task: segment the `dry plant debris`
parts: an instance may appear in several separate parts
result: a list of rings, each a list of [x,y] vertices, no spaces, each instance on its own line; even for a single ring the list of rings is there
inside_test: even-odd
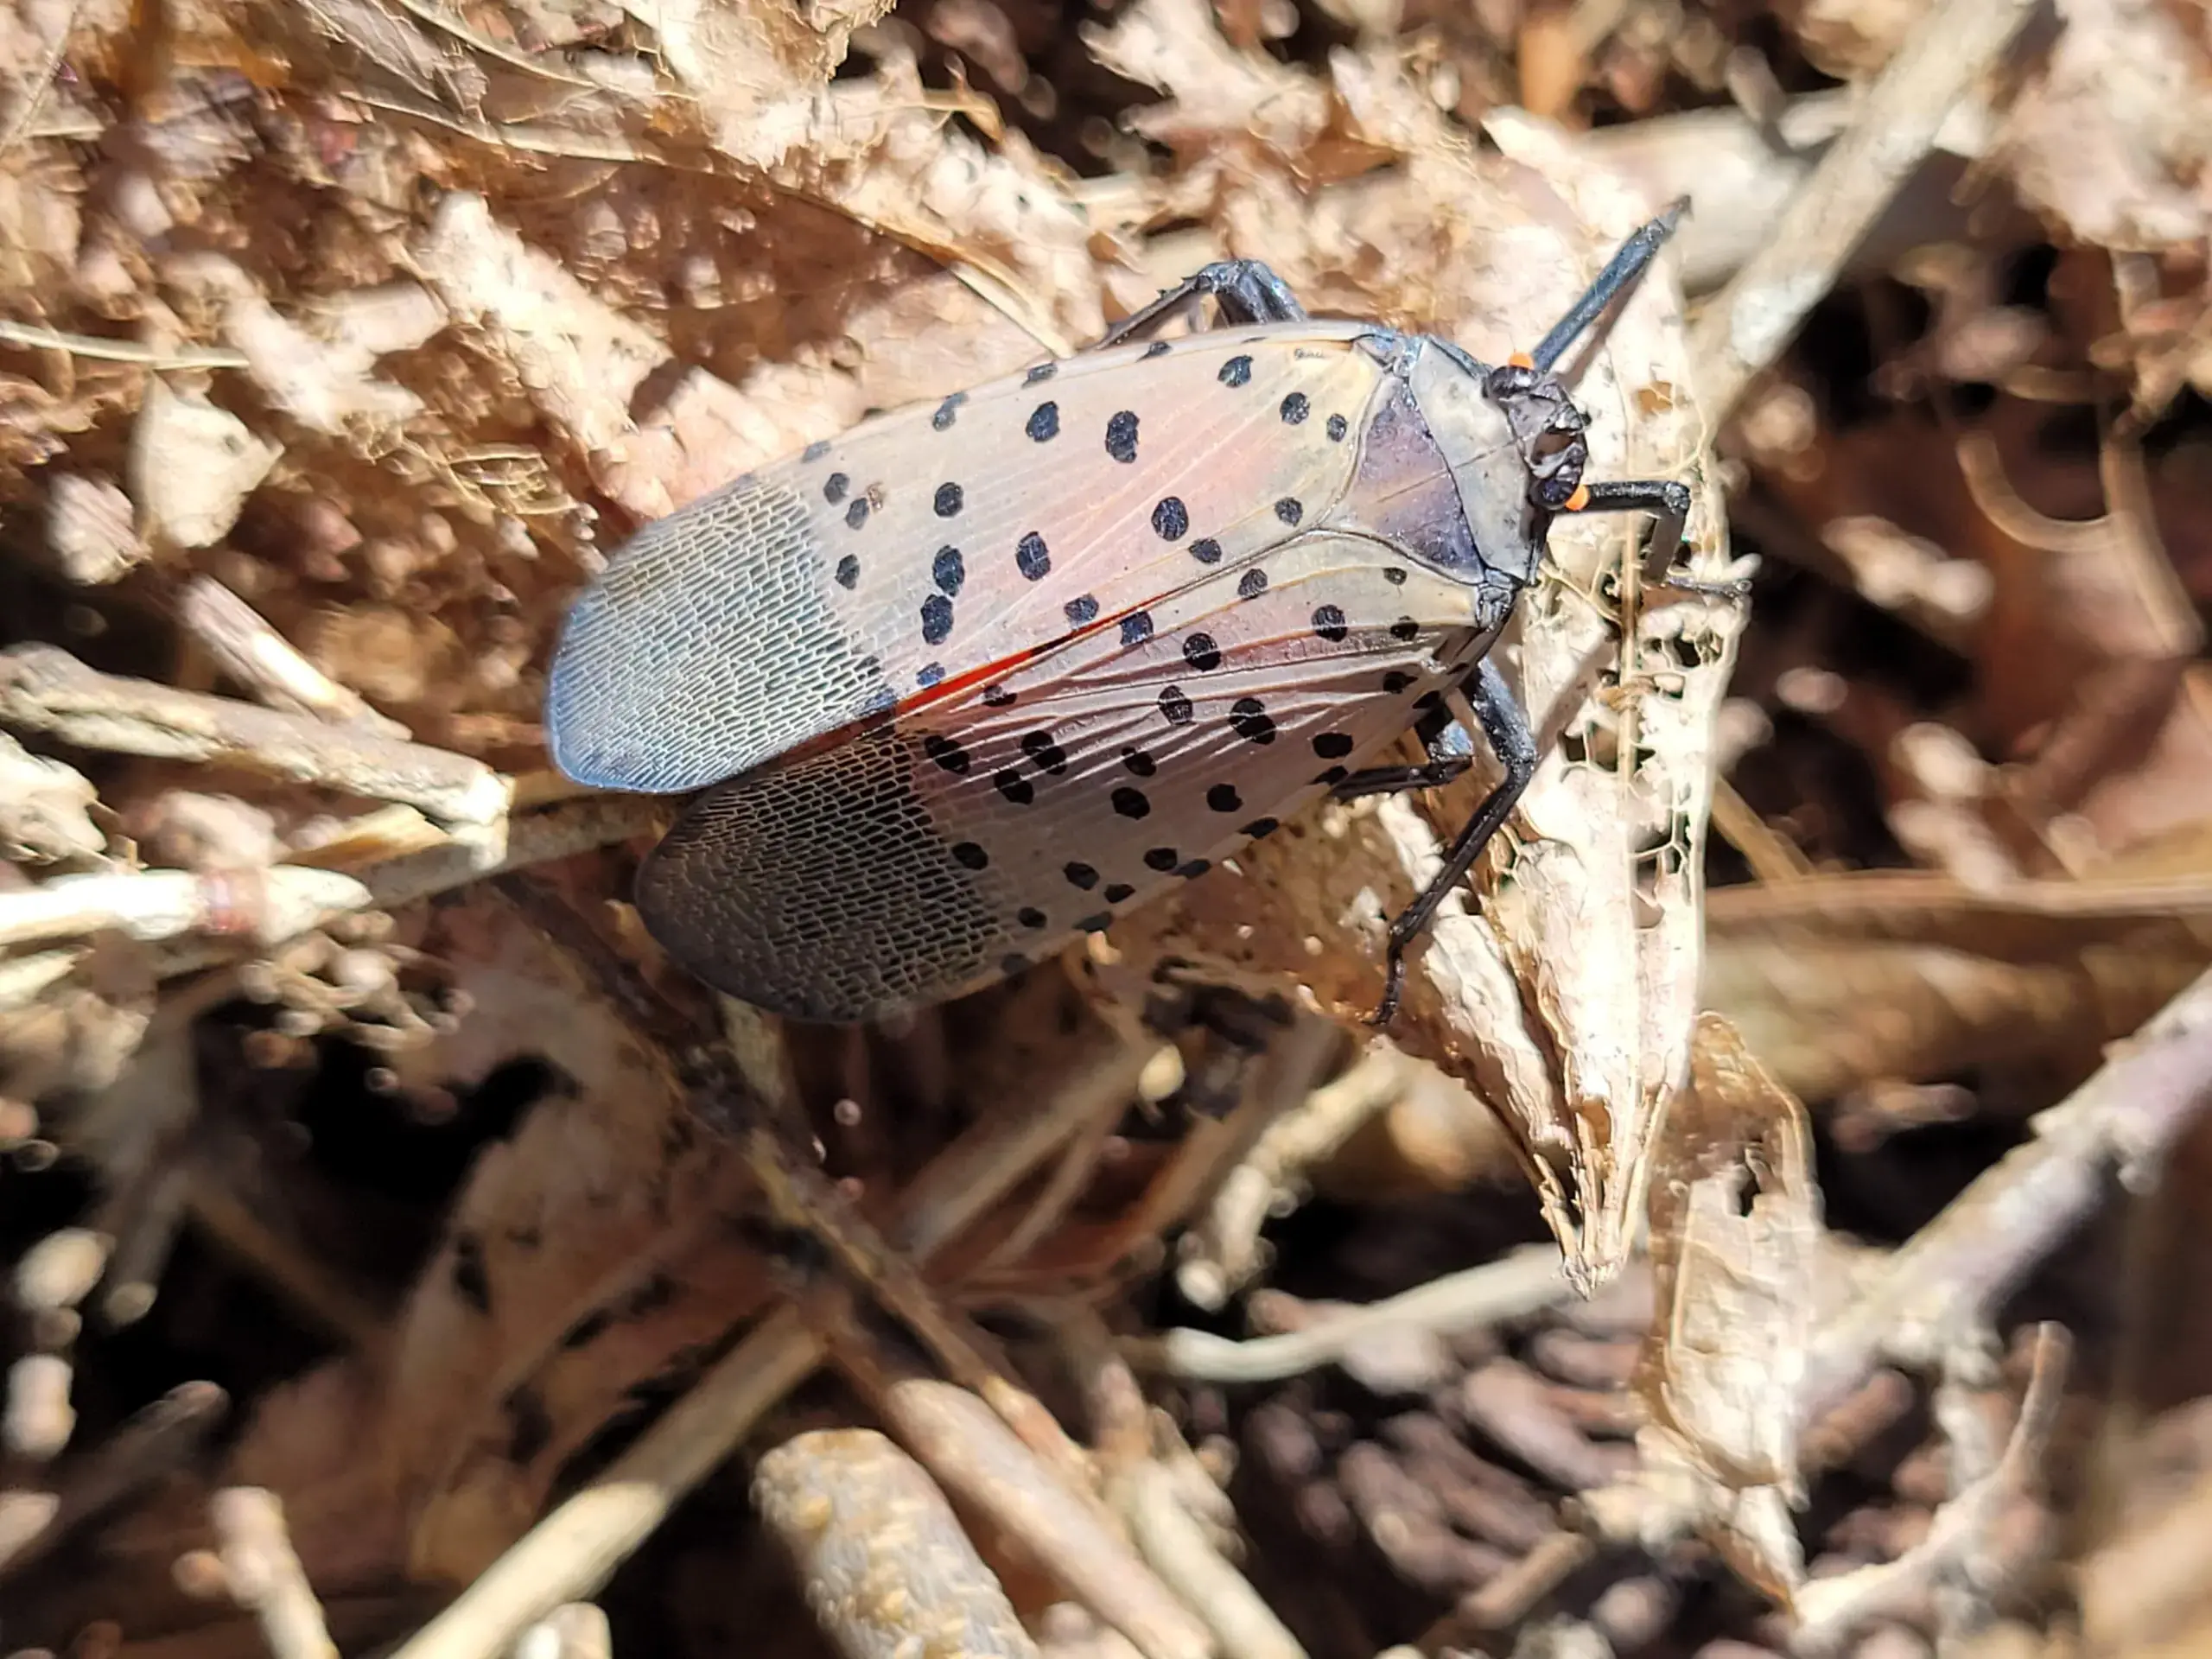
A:
[[[0,1651],[236,1659],[605,1659],[634,1651],[1039,1652],[1052,1659],[1369,1659],[1373,1654],[2183,1656],[2211,1631],[2212,1329],[2199,1314],[2212,1130],[2212,21],[2169,0],[871,0],[640,6],[591,0],[0,1],[0,1247],[9,1264],[0,1402]],[[1599,476],[1685,479],[1694,576],[1755,578],[1751,604],[1652,588],[1626,523],[1566,522],[1499,657],[1547,743],[1536,784],[1414,963],[1404,1013],[1376,1036],[1381,936],[1489,780],[1319,813],[1018,982],[878,1029],[790,1028],[710,998],[662,960],[621,900],[670,803],[582,794],[546,766],[543,672],[562,610],[628,529],[863,416],[1074,350],[1209,257],[1263,257],[1317,310],[1439,333],[1490,361],[1531,342],[1622,232],[1688,193],[1683,233],[1575,370]]]

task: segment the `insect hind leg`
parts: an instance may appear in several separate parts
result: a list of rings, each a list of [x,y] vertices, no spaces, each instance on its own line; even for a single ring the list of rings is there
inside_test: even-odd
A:
[[[1396,1011],[1402,989],[1405,951],[1427,929],[1444,898],[1459,884],[1514,808],[1534,774],[1538,759],[1535,740],[1526,716],[1497,667],[1486,658],[1478,663],[1464,688],[1485,736],[1506,775],[1478,807],[1448,851],[1441,867],[1414,902],[1390,924],[1388,940],[1385,991],[1370,1024],[1386,1027]]]
[[[1466,731],[1446,716],[1439,729],[1416,728],[1429,758],[1423,764],[1363,768],[1340,781],[1332,792],[1338,800],[1351,800],[1374,795],[1398,793],[1448,785],[1461,778],[1472,765],[1472,740]]]
[[[1239,259],[1211,263],[1109,330],[1097,344],[1100,350],[1148,335],[1181,308],[1209,296],[1215,299],[1221,325],[1235,326],[1305,321],[1307,315],[1286,283],[1263,262]]]

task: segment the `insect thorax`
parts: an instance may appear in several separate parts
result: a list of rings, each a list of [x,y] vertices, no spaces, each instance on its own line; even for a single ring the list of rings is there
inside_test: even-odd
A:
[[[1365,343],[1388,366],[1367,417],[1360,463],[1346,501],[1344,518],[1479,593],[1476,612],[1488,622],[1501,624],[1518,590],[1532,582],[1541,551],[1545,515],[1531,496],[1531,474],[1507,413],[1486,392],[1484,367],[1438,340],[1378,332]]]

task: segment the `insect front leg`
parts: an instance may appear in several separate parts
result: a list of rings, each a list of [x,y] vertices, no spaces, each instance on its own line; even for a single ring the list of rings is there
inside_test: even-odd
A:
[[[1413,904],[1392,921],[1389,931],[1385,991],[1371,1024],[1386,1026],[1396,1010],[1402,988],[1404,952],[1427,928],[1444,898],[1462,880],[1486,844],[1505,821],[1535,772],[1538,759],[1535,741],[1524,713],[1495,665],[1486,658],[1478,662],[1465,689],[1493,753],[1504,768],[1505,777],[1482,803],[1446,854],[1443,864]]]
[[[1262,262],[1239,259],[1211,263],[1109,330],[1098,343],[1098,350],[1149,334],[1179,308],[1209,296],[1215,299],[1221,325],[1235,326],[1304,321],[1307,315],[1283,281]]]
[[[1673,565],[1682,547],[1682,535],[1691,503],[1688,489],[1677,480],[1590,482],[1584,486],[1580,512],[1648,512],[1654,517],[1654,528],[1643,557],[1644,580],[1680,591],[1740,601],[1749,596],[1749,583],[1739,582],[1707,582],[1678,574]]]

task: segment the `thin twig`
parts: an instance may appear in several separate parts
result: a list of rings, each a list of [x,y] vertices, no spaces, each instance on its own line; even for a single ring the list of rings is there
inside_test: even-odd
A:
[[[488,850],[470,839],[451,837],[422,823],[435,843],[426,848],[406,845],[393,855],[357,864],[347,871],[368,888],[370,908],[391,911],[507,872],[569,857],[665,830],[666,803],[658,798],[631,795],[599,795],[569,800],[512,818],[500,826],[497,847]],[[239,958],[241,948],[232,941],[200,935],[157,941],[148,948],[152,970],[159,980],[168,981]],[[326,846],[302,855],[302,869],[349,862],[335,855],[341,849]],[[6,1007],[10,989],[3,970],[17,964],[0,964],[0,1007]],[[41,971],[41,979],[67,968],[66,961]]]
[[[2008,1505],[2031,1497],[2039,1486],[2063,1398],[2071,1347],[2060,1327],[2048,1324],[2037,1329],[2031,1370],[2016,1421],[2002,1454],[1985,1474],[1967,1483],[1935,1512],[1926,1539],[1897,1559],[1807,1583],[1797,1592],[1798,1626],[1793,1633],[1793,1650],[1808,1656],[1837,1652],[1847,1638],[1873,1620],[1918,1605],[1929,1590],[1954,1583],[1980,1592],[1993,1567],[1993,1540]]]
[[[1134,1465],[1124,1472],[1124,1510],[1142,1556],[1189,1606],[1198,1611],[1213,1633],[1224,1659],[1306,1659],[1305,1650],[1243,1574],[1214,1548],[1205,1530],[1181,1504],[1173,1473],[1162,1464],[1149,1462]]]
[[[41,940],[79,938],[113,928],[143,940],[165,939],[188,933],[248,938],[264,945],[290,938],[334,915],[363,908],[369,902],[369,890],[350,876],[318,869],[282,867],[259,870],[215,871],[145,870],[60,877],[39,886],[0,893],[0,947]]]
[[[1808,1426],[1843,1402],[1877,1364],[1887,1359],[1915,1370],[1935,1363],[1961,1333],[1980,1328],[2026,1275],[2107,1200],[2113,1180],[2157,1160],[2212,1101],[2212,973],[2205,974],[2175,997],[2072,1096],[2032,1119],[2034,1137],[1985,1173],[1885,1263],[1880,1272],[1814,1338],[1797,1402],[1798,1423]]]
[[[250,362],[243,353],[219,347],[182,347],[163,350],[133,342],[65,332],[37,325],[0,320],[0,342],[33,349],[60,350],[73,355],[132,364],[152,370],[175,371],[243,370]]]
[[[220,1542],[219,1557],[232,1599],[254,1614],[274,1659],[339,1659],[321,1610],[289,1535],[281,1503],[274,1493],[260,1488],[236,1487],[217,1491],[211,1502],[212,1520]]]
[[[1297,1187],[1309,1168],[1325,1163],[1362,1126],[1403,1094],[1409,1065],[1397,1052],[1377,1044],[1340,1077],[1320,1087],[1267,1128],[1250,1152],[1225,1178],[1207,1210],[1185,1242],[1184,1272],[1190,1272],[1192,1261],[1204,1260],[1224,1285],[1248,1283],[1262,1268],[1262,1229],[1279,1215],[1285,1194]]]
[[[77,21],[79,0],[65,0],[60,7],[60,16],[49,38],[41,43],[41,49],[24,70],[16,108],[10,112],[5,129],[0,130],[0,156],[3,156],[26,135],[41,107],[66,53]],[[31,24],[37,16],[38,8],[26,7],[22,22]]]
[[[1924,162],[1949,113],[1999,59],[2042,0],[1942,0],[1918,22],[1866,94],[1852,129],[1836,143],[1788,205],[1761,248],[1697,315],[1690,330],[1695,388],[1707,416],[1717,423],[1732,409],[1755,377],[1777,357],[1809,310],[1832,287],[1851,255],[1908,176]]]
[[[1211,1647],[1205,1624],[1164,1585],[1120,1530],[1114,1516],[1087,1489],[1077,1489],[1035,1456],[975,1394],[932,1377],[911,1375],[868,1378],[868,1392],[891,1430],[931,1474],[972,1511],[988,1516],[1003,1535],[1021,1540],[1024,1550],[1101,1621],[1121,1632],[1150,1659],[1205,1659]],[[841,1357],[851,1357],[849,1344],[840,1343]]]
[[[361,796],[410,804],[450,824],[482,825],[496,823],[507,809],[510,785],[501,775],[472,757],[273,711],[235,700],[181,691],[157,683],[99,673],[52,645],[23,645],[0,653],[0,721],[95,749],[166,759],[238,765],[261,773]]]
[[[186,582],[177,600],[178,617],[229,674],[272,707],[403,741],[410,736],[404,726],[378,713],[363,696],[331,679],[311,663],[244,600],[207,575],[195,575]]]
[[[1722,105],[1681,111],[1588,131],[1579,141],[1595,159],[1634,181],[1650,201],[1665,201],[1694,194],[1696,207],[1669,243],[1669,254],[1686,293],[1694,297],[1718,289],[1770,239],[1789,201],[1839,136],[1850,130],[1858,93],[1843,88],[1789,99],[1770,124],[1738,107]],[[1846,277],[1891,270],[1899,255],[1955,232],[1964,213],[1918,180],[1898,194],[1840,273]],[[1985,104],[1971,94],[1956,106],[1937,132],[1934,150],[1962,164],[1980,156],[1993,118]]]
[[[1556,1247],[1543,1245],[1519,1250],[1497,1262],[1433,1281],[1396,1296],[1330,1318],[1307,1329],[1240,1342],[1185,1326],[1127,1344],[1136,1363],[1186,1379],[1239,1384],[1278,1380],[1332,1363],[1379,1329],[1411,1328],[1440,1333],[1457,1332],[1538,1312],[1573,1294]]]

